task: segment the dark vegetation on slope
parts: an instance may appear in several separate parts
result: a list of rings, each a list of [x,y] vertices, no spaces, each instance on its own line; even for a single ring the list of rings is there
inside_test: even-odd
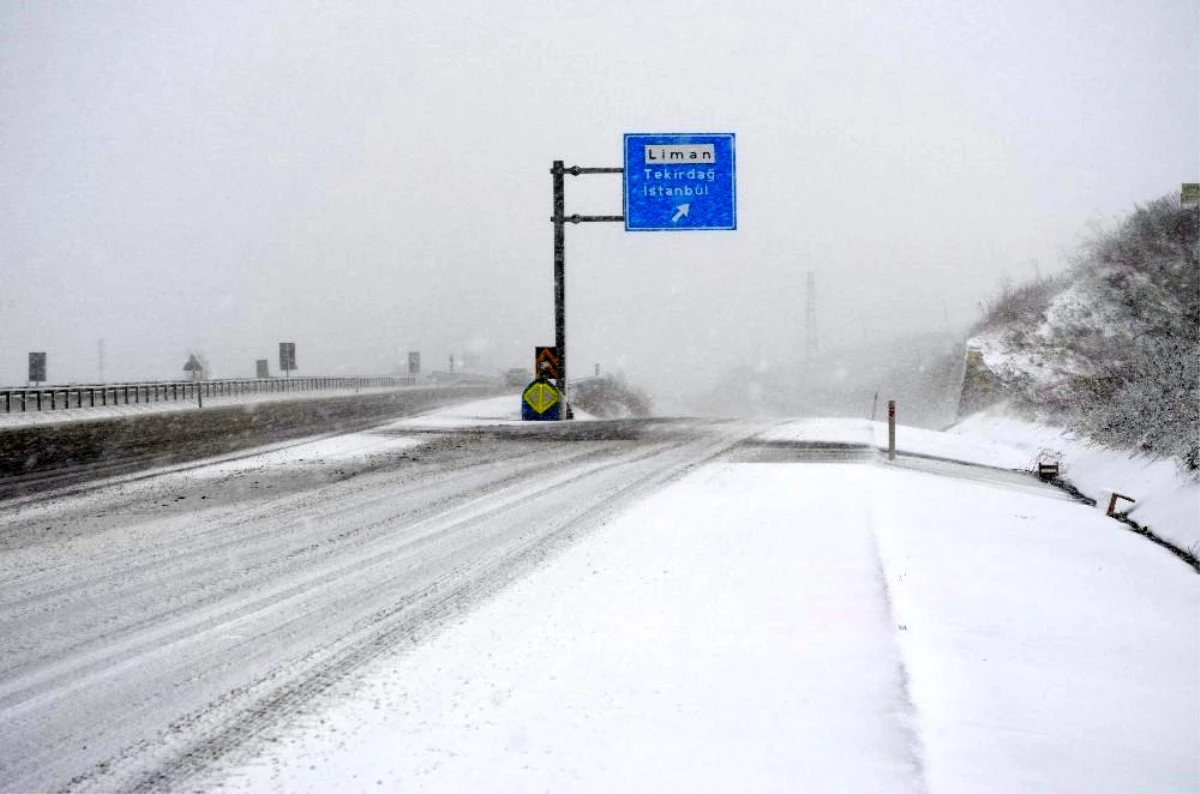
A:
[[[604,376],[584,379],[571,384],[570,402],[573,406],[600,418],[616,418],[645,417],[651,415],[652,403],[650,397],[640,390],[630,385],[622,377]]]
[[[1113,230],[1095,235],[1078,253],[1070,270],[1061,276],[1007,288],[987,306],[970,344],[1004,351],[1004,356],[969,354],[968,392],[974,391],[974,403],[1006,398],[1020,409],[1063,424],[1100,443],[1146,455],[1174,458],[1185,472],[1200,473],[1200,208],[1181,206],[1176,198],[1165,197],[1138,208]],[[1018,358],[1027,365],[1008,367],[995,363],[1006,356]]]

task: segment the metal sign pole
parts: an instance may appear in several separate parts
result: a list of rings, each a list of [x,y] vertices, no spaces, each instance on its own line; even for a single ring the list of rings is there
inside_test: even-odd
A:
[[[624,174],[624,168],[613,167],[588,168],[576,166],[565,168],[561,159],[552,162],[553,194],[554,254],[555,308],[555,336],[559,370],[556,385],[560,393],[563,404],[562,419],[570,418],[567,390],[567,361],[565,307],[565,224],[591,222],[624,222],[624,216],[583,216],[579,215],[565,216],[565,193],[564,174],[575,175],[604,173]]]
[[[555,341],[558,357],[558,376],[556,384],[564,404],[567,405],[567,389],[566,385],[567,359],[565,315],[565,193],[563,161],[555,160],[552,167],[553,183],[554,263],[555,333]],[[569,412],[563,411],[564,418],[569,417]]]
[[[625,223],[626,231],[736,230],[735,137],[732,133],[714,134],[626,134],[624,140],[625,167],[565,167],[562,160],[552,160],[554,247],[555,335],[558,363],[557,388],[564,406],[563,419],[571,418],[568,397],[567,352],[565,310],[565,223],[606,222]],[[607,216],[566,215],[564,175],[601,174],[625,174],[623,193],[623,214]]]

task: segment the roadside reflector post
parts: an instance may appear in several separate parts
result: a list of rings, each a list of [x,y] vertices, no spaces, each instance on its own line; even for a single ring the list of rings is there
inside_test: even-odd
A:
[[[1107,507],[1106,515],[1110,517],[1116,517],[1116,508],[1118,500],[1125,500],[1131,503],[1136,503],[1136,499],[1113,491]]]
[[[888,460],[895,460],[896,440],[896,400],[888,400]]]

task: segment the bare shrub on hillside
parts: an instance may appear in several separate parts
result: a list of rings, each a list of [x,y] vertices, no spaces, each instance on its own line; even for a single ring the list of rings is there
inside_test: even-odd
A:
[[[1000,294],[979,306],[984,318],[972,329],[972,333],[1008,326],[1017,323],[1033,325],[1039,321],[1053,298],[1063,287],[1065,283],[1062,277],[1046,277],[1027,283],[1016,285],[1006,279],[1001,285]]]
[[[1098,235],[1085,245],[1075,265],[1078,276],[1107,301],[1123,310],[1125,316],[1138,332],[1164,337],[1200,341],[1200,213],[1194,208],[1182,207],[1176,197],[1165,197],[1139,208],[1113,232]]]

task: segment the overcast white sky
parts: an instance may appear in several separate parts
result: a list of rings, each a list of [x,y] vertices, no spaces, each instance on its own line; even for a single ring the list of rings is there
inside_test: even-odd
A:
[[[737,136],[739,229],[732,232],[630,234],[617,224],[568,227],[568,320],[573,374],[618,368],[655,390],[662,381],[694,385],[738,362],[788,362],[803,350],[805,273],[816,273],[822,344],[870,339],[887,332],[964,326],[1006,273],[1017,280],[1060,269],[1088,225],[1200,180],[1200,6],[1194,0],[897,2],[471,2],[62,2],[0,2],[0,383],[24,383],[28,351],[47,350],[52,382],[96,380],[98,341],[106,340],[106,379],[180,377],[188,349],[204,351],[218,376],[251,376],[257,357],[277,362],[277,342],[296,341],[300,374],[387,374],[413,349],[441,369],[450,353],[479,352],[499,367],[530,365],[533,345],[553,343],[551,163],[620,166],[625,132],[734,132]],[[620,177],[591,176],[567,183],[568,212],[620,213]]]

